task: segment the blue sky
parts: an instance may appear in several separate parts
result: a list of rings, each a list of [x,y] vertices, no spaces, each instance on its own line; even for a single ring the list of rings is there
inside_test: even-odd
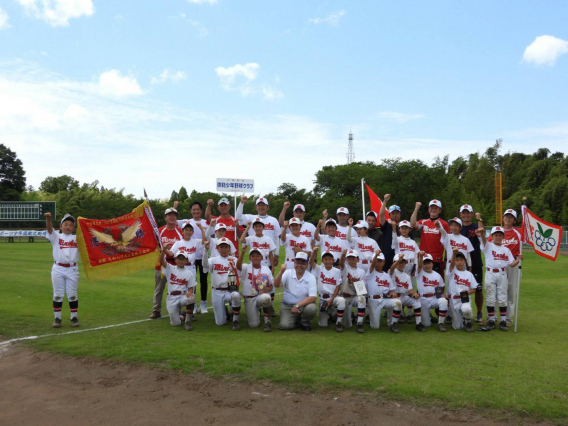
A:
[[[504,151],[534,152],[539,146],[564,152],[568,134],[568,25],[568,1],[484,1],[470,2],[430,1],[387,2],[383,1],[283,1],[175,0],[164,1],[56,0],[1,0],[0,5],[0,142],[15,150],[24,163],[30,185],[37,187],[46,176],[68,174],[85,183],[97,179],[106,187],[116,187],[140,195],[144,185],[152,197],[168,197],[172,189],[213,190],[216,176],[255,179],[258,193],[273,191],[284,181],[311,190],[314,175],[323,165],[344,164],[349,127],[355,134],[356,160],[380,162],[384,158],[421,159],[430,163],[434,157],[449,154],[451,160],[474,151],[483,151],[501,137]]]

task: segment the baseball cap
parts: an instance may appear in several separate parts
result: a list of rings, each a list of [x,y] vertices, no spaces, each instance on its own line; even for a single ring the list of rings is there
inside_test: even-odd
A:
[[[221,229],[225,229],[226,231],[227,227],[224,223],[217,223],[215,227],[215,231],[217,231]]]
[[[453,218],[448,221],[448,224],[452,224],[450,223],[454,222],[460,225],[460,227],[463,227],[463,223],[462,223],[461,219],[460,219],[456,217]]]
[[[308,261],[308,254],[304,252],[297,252],[295,256],[295,260],[301,260]]]
[[[301,220],[295,217],[294,217],[289,220],[289,226],[293,224],[296,224],[301,226]]]
[[[388,212],[389,210],[389,214],[390,213],[394,211],[399,211],[400,213],[401,209],[398,205],[392,205],[391,207],[390,205]]]
[[[180,256],[184,257],[189,260],[189,255],[186,253],[181,251],[177,251],[175,255],[175,257],[179,257]]]
[[[253,222],[252,225],[255,225],[257,223],[261,223],[264,227],[264,222],[261,222],[263,221],[259,218],[261,217],[256,217]]]
[[[344,207],[340,207],[339,209],[338,207],[336,214],[341,214],[339,213],[345,214],[349,214],[349,210],[348,209]]]
[[[75,225],[76,221],[75,218],[71,215],[67,213],[67,215],[66,213],[60,222],[60,224],[61,226],[63,222],[67,220],[71,220]]]
[[[460,213],[466,210],[472,212],[474,211],[473,207],[471,205],[465,204],[460,207]]]
[[[175,213],[177,217],[177,215],[178,213],[176,209],[172,208],[169,208],[165,210],[164,216],[165,216],[171,213]]]
[[[305,212],[306,210],[304,206],[305,205],[300,204],[296,204],[293,209],[294,212],[295,210],[299,209]]]
[[[231,244],[230,240],[228,238],[224,237],[220,238],[219,238],[216,244],[216,246],[218,246],[222,244],[226,244],[230,246]]]
[[[326,252],[322,253],[322,256],[321,256],[323,260],[323,257],[328,256],[334,257],[334,255],[329,251],[324,251]]]
[[[223,204],[229,204],[230,206],[230,201],[225,197],[221,198],[218,202],[218,205],[225,203]]]
[[[364,228],[368,229],[368,227],[369,227],[367,222],[362,220],[360,220],[352,227],[357,228]]]
[[[376,259],[383,260],[385,260],[385,257],[383,253],[382,252],[376,256]]]
[[[182,230],[187,227],[189,226],[190,227],[193,229],[193,225],[188,221],[186,221],[182,224],[181,228]]]
[[[370,211],[366,213],[366,217],[370,216],[374,216],[375,218],[379,218],[378,217],[377,213],[371,210],[372,211]]]
[[[517,212],[515,210],[511,209],[507,209],[503,214],[503,216],[504,216],[508,214],[512,215],[516,220],[517,218]]]
[[[441,201],[440,201],[436,199],[429,201],[429,206],[439,206],[437,207],[442,208],[442,204]]]
[[[331,218],[329,218],[325,223],[326,227],[328,225],[332,225],[337,226],[337,224],[335,220]]]
[[[423,262],[428,261],[432,261],[433,263],[433,256],[427,253],[423,256]]]
[[[346,257],[359,257],[357,251],[353,249],[352,249],[348,250],[348,251],[346,255]]]
[[[399,223],[399,227],[401,227],[405,226],[411,228],[411,225],[409,221],[405,220],[404,220]]]
[[[496,234],[494,233],[500,232],[504,234],[504,230],[503,228],[499,226],[496,226],[491,229],[491,235]]]
[[[252,249],[249,253],[249,256],[253,254],[253,253],[257,253],[261,255],[263,254],[259,251],[261,250],[256,249]]]
[[[263,197],[259,197],[256,201],[257,206],[259,203],[263,203],[267,205],[269,204],[267,199]]]

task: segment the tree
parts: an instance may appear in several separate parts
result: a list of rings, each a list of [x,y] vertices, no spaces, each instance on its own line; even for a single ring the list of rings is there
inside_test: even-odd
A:
[[[0,200],[9,201],[18,201],[21,193],[25,191],[26,187],[26,183],[25,172],[23,168],[21,160],[17,158],[16,153],[9,149],[6,145],[0,144]]]
[[[61,191],[69,191],[75,188],[79,188],[79,182],[72,177],[67,175],[61,175],[63,176],[54,177],[50,176],[45,179],[40,185],[39,190],[51,194],[55,194]]]
[[[180,189],[178,196],[178,201],[181,203],[185,202],[189,197],[188,196],[187,190],[182,186]]]

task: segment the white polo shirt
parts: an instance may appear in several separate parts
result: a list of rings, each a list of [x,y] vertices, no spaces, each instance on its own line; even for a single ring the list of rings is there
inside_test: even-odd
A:
[[[313,274],[307,271],[305,271],[301,279],[297,279],[297,274],[295,270],[286,270],[282,277],[282,285],[284,286],[283,303],[291,305],[295,305],[308,297],[317,297],[317,285],[316,280]]]

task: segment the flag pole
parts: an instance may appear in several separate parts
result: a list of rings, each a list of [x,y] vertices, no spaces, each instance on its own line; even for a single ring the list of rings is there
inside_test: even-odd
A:
[[[514,326],[514,332],[517,333],[518,318],[518,314],[520,294],[520,286],[522,267],[522,261],[519,261],[517,279],[517,284],[516,282],[517,289],[515,297],[516,298],[515,303]],[[527,198],[523,196],[523,203],[521,209],[523,222],[525,222],[525,206]],[[523,235],[520,242],[520,255],[522,255],[523,249],[523,240],[525,239],[525,235]],[[527,223],[524,223],[525,228],[526,227]]]
[[[362,197],[362,201],[363,215],[362,220],[365,220],[365,200],[364,183],[364,178],[362,178],[361,181]]]
[[[147,214],[150,220],[150,222],[154,231],[154,233],[155,237],[159,244],[161,250],[163,250],[163,247],[158,228],[157,223],[153,214],[153,212],[151,208],[146,190],[143,187],[144,197],[145,199],[148,204],[148,208],[147,209],[145,208]]]

